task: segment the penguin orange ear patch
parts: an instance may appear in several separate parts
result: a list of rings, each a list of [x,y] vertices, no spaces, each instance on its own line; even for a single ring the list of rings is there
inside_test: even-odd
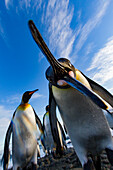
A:
[[[75,76],[73,71],[69,71],[69,74],[73,79]]]
[[[57,83],[57,85],[61,86],[65,86],[69,84],[64,80],[58,80]],[[74,78],[74,74],[73,71],[69,71],[69,75],[73,78]]]
[[[57,83],[57,85],[62,86],[66,86],[67,84],[68,83],[63,80],[58,80]]]

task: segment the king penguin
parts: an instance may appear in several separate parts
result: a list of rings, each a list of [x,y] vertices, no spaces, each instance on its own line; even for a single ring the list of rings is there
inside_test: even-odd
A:
[[[23,94],[22,99],[20,104],[17,108],[14,113],[10,124],[7,131],[5,140],[4,151],[4,158],[3,169],[6,170],[8,166],[8,161],[9,145],[11,134],[12,132],[12,151],[13,169],[16,170],[20,168],[24,169],[27,169],[26,168],[28,164],[32,164],[32,169],[35,170],[37,169],[37,138],[39,134],[37,134],[37,129],[36,122],[38,125],[38,127],[41,132],[43,131],[43,127],[39,118],[36,114],[35,110],[34,109],[28,102],[31,97],[38,89],[31,91],[27,91]]]
[[[29,20],[29,26],[30,30],[35,41],[48,60],[51,66],[47,69],[46,73],[46,77],[49,82],[49,97],[50,115],[51,127],[54,135],[54,139],[58,147],[57,148],[60,153],[62,151],[59,149],[61,146],[59,140],[57,125],[56,112],[56,106],[58,106],[60,113],[66,127],[68,133],[72,142],[74,148],[84,170],[90,170],[94,169],[93,162],[88,157],[88,153],[91,153],[93,155],[97,155],[101,153],[105,149],[109,160],[112,166],[113,164],[113,140],[110,132],[110,128],[106,119],[101,109],[108,110],[108,106],[101,99],[103,99],[113,107],[113,96],[104,88],[86,76],[80,71],[75,68],[68,59],[62,58],[57,61],[48,48],[38,30],[32,20]]]
[[[51,151],[55,157],[55,155],[56,147],[54,142],[52,133],[51,128],[49,116],[49,105],[47,105],[46,108],[46,112],[43,117],[43,127],[45,135],[45,139],[44,139],[46,147],[48,153],[48,155]],[[66,144],[65,140],[66,142],[66,136],[62,126],[60,122],[57,120],[57,126],[60,139],[60,143],[61,143],[62,150],[65,148],[67,148]]]

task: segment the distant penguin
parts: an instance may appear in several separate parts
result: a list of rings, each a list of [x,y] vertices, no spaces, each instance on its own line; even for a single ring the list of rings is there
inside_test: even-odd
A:
[[[38,125],[38,129],[39,127],[40,131],[43,131],[43,128],[41,122],[32,106],[28,103],[31,96],[39,89],[37,89],[33,91],[27,91],[23,94],[21,103],[20,104],[15,111],[13,115],[13,117],[6,134],[4,149],[4,163],[3,168],[4,170],[7,169],[8,157],[9,147],[9,143],[11,134],[12,132],[12,155],[13,165],[13,169],[16,170],[19,168],[26,168],[28,164],[32,164],[32,169],[35,170],[37,169],[37,129],[36,122]]]
[[[56,147],[55,146],[53,138],[51,131],[50,123],[49,118],[49,105],[47,105],[46,108],[46,112],[43,117],[43,126],[45,137],[44,139],[46,148],[48,154],[50,154],[51,150],[52,150]]]
[[[52,135],[50,122],[49,115],[49,105],[47,105],[46,108],[46,112],[43,117],[43,126],[45,137],[45,139],[44,139],[48,155],[50,152],[52,152],[56,151],[56,147],[53,139],[53,135]],[[61,124],[57,119],[57,124],[58,132],[60,137],[60,141],[62,148],[62,149],[67,147],[66,144],[65,139],[66,141],[66,137],[63,129]]]
[[[74,67],[68,59],[62,58],[57,61],[48,48],[43,39],[41,35],[32,21],[30,19],[29,23],[29,27],[31,31],[33,37],[36,42],[46,57],[49,62],[51,66],[47,69],[46,73],[46,77],[49,81],[49,92],[50,120],[52,129],[54,136],[54,140],[56,143],[58,152],[61,153],[61,146],[58,132],[56,114],[56,106],[58,106],[60,113],[65,125],[77,155],[81,163],[84,170],[90,170],[94,169],[93,163],[88,157],[88,153],[91,153],[93,156],[101,153],[101,151],[105,149],[109,160],[112,166],[113,164],[113,141],[108,123],[101,109],[108,111],[108,106],[94,93],[96,93],[103,99],[113,107],[113,97],[108,91],[98,84],[84,75],[83,73]]]

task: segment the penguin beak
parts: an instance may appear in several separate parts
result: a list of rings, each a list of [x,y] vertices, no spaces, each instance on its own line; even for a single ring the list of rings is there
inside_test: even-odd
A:
[[[66,81],[67,83],[68,84],[79,91],[86,96],[87,96],[96,104],[100,107],[105,110],[107,109],[107,107],[101,99],[99,98],[90,90],[81,83],[75,79],[73,78],[68,74],[69,70],[68,71],[66,67],[65,67],[57,60],[55,58],[50,51],[43,39],[40,33],[36,27],[32,20],[31,20],[28,22],[31,33],[35,41],[43,53],[46,57],[53,69],[55,78],[55,81],[58,81],[60,79]]]
[[[56,76],[57,80],[62,78],[60,77],[64,77],[65,74],[69,74],[68,73],[65,68],[59,61],[57,61],[50,51],[43,39],[40,33],[36,27],[32,20],[31,20],[28,22],[31,33],[35,41],[41,50],[42,52],[46,57],[52,67],[55,74],[55,78]]]
[[[29,94],[30,95],[31,95],[40,89],[35,89],[37,90],[30,91]]]

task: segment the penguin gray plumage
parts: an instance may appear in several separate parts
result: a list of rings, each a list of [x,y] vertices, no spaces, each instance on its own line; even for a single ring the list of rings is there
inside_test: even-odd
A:
[[[58,131],[57,127],[56,110],[56,106],[58,106],[60,113],[65,125],[75,150],[82,165],[85,170],[93,169],[93,165],[91,161],[90,161],[87,156],[89,152],[93,155],[98,155],[101,151],[105,149],[107,153],[108,159],[113,166],[113,142],[108,123],[101,109],[103,109],[109,112],[106,103],[102,100],[104,100],[112,106],[113,106],[113,96],[104,88],[92,80],[87,77],[81,72],[79,70],[75,69],[68,59],[62,59],[56,60],[48,48],[39,32],[33,22],[34,21],[29,21],[29,26],[33,37],[36,42],[46,57],[49,62],[51,66],[47,69],[46,73],[46,77],[49,81],[49,96],[50,116],[50,120],[53,136],[56,143],[58,152],[61,153],[61,145],[59,141]],[[100,97],[95,94],[96,92]]]
[[[56,149],[55,142],[54,144],[53,136],[51,130],[49,115],[49,105],[47,105],[46,108],[46,112],[43,117],[43,126],[45,137],[44,141],[45,141],[46,148],[48,153],[52,152],[53,153]],[[60,122],[58,121],[60,120],[57,120],[57,124],[58,132],[60,137],[60,141],[62,149],[62,150],[66,148],[67,147],[66,145],[66,141],[65,143],[66,139],[66,136],[62,126]]]

